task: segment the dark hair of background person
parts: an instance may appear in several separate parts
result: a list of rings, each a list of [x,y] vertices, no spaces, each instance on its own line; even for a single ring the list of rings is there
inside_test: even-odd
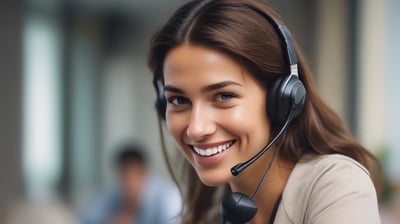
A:
[[[120,168],[124,167],[125,165],[129,165],[134,163],[140,165],[144,167],[147,166],[147,159],[145,153],[144,155],[143,147],[138,144],[134,143],[130,144],[126,144],[120,147],[115,155],[114,164],[117,169]]]
[[[148,65],[154,75],[154,79],[163,82],[163,67],[165,58],[171,49],[186,43],[203,46],[218,50],[230,56],[244,67],[257,80],[264,85],[267,90],[275,78],[281,75],[287,74],[288,65],[285,59],[283,43],[273,26],[259,13],[251,8],[256,8],[276,19],[280,19],[279,15],[264,2],[256,0],[219,0],[217,1],[192,1],[179,8],[167,22],[153,37],[151,41],[148,59]],[[296,43],[296,51],[298,56],[299,78],[304,83],[307,93],[307,97],[303,112],[292,121],[291,125],[278,141],[276,146],[282,159],[293,162],[297,161],[305,154],[323,155],[328,154],[341,154],[351,157],[366,167],[372,176],[375,185],[379,193],[382,186],[379,177],[382,170],[378,159],[369,151],[357,142],[341,119],[323,102],[318,93],[312,77],[312,74],[300,49]],[[182,173],[184,188],[182,187],[186,207],[183,216],[183,223],[207,223],[211,220],[218,220],[219,216],[206,220],[210,215],[207,210],[214,204],[210,198],[219,199],[214,197],[217,191],[217,187],[208,187],[201,183],[194,170],[188,162],[184,162],[184,173]],[[280,127],[271,127],[273,134],[277,132]]]

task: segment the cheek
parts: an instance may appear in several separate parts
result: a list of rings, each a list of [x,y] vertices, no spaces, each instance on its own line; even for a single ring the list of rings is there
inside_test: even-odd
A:
[[[225,120],[225,123],[231,123],[231,125],[236,125],[243,126],[245,127],[250,126],[254,127],[266,122],[267,118],[267,115],[265,109],[264,110],[261,106],[249,105],[246,105],[239,107],[234,110],[230,111],[228,111],[220,118]]]
[[[177,141],[178,143],[179,138],[185,130],[186,125],[185,118],[182,116],[171,115],[167,113],[166,120],[167,128],[171,135],[174,137],[175,141]]]
[[[264,105],[259,103],[257,104],[249,104],[232,111],[228,114],[227,112],[226,116],[222,116],[221,119],[224,119],[224,123],[226,128],[236,132],[236,133],[241,134],[252,136],[255,134],[258,135],[261,133],[268,136],[270,129],[270,125]]]

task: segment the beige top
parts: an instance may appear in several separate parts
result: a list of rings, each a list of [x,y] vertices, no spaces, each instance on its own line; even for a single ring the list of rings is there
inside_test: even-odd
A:
[[[341,155],[324,155],[316,158],[306,157],[297,163],[292,172],[285,187],[282,197],[281,203],[278,209],[274,224],[375,224],[380,223],[376,191],[367,170],[360,164],[351,158]]]

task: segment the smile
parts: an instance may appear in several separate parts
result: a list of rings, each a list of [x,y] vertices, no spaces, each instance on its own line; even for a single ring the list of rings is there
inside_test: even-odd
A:
[[[234,143],[234,141],[230,141],[230,142],[216,146],[207,148],[202,148],[194,146],[193,145],[193,149],[198,155],[208,157],[213,156],[222,152],[231,147]]]

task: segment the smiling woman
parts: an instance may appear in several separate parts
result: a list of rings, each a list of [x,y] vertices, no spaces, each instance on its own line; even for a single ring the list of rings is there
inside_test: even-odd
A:
[[[289,32],[276,13],[268,5],[256,0],[213,0],[207,1],[192,1],[179,8],[170,19],[152,39],[149,57],[149,65],[154,75],[154,83],[159,96],[156,103],[161,122],[165,121],[167,128],[186,160],[184,170],[188,172],[182,184],[185,202],[182,218],[182,223],[217,223],[217,219],[232,223],[379,223],[377,196],[373,181],[379,186],[379,182],[374,179],[375,168],[380,168],[378,159],[354,139],[338,116],[320,99],[307,64],[292,39]],[[215,211],[215,202],[221,202],[221,216]],[[223,195],[218,194],[217,189],[223,189]]]
[[[265,105],[266,97],[266,90],[246,71],[235,61],[228,56],[210,48],[188,44],[184,44],[168,52],[164,64],[164,91],[167,101],[166,114],[167,126],[186,158],[195,169],[203,183],[214,186],[229,182],[233,178],[230,171],[232,164],[237,164],[253,155],[269,141],[270,124],[267,118]],[[263,163],[258,163],[259,167],[255,166],[249,167],[249,172],[263,172]],[[257,119],[247,119],[252,117]],[[231,188],[236,188],[233,184]]]

